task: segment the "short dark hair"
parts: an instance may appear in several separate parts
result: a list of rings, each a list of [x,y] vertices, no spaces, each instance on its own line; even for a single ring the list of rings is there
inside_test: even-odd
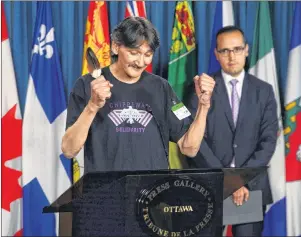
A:
[[[222,28],[217,32],[216,37],[216,49],[217,47],[217,40],[218,36],[224,33],[229,33],[237,31],[241,33],[242,34],[244,43],[247,44],[246,39],[244,33],[242,29],[236,26],[230,25],[231,26],[226,26]]]
[[[148,43],[150,47],[153,52],[159,47],[160,43],[159,35],[157,31],[151,22],[144,18],[140,17],[128,17],[118,24],[112,32],[111,36],[111,40],[115,42],[116,44],[131,48],[136,48],[143,44],[144,40]],[[111,54],[113,62],[117,60],[118,55]]]

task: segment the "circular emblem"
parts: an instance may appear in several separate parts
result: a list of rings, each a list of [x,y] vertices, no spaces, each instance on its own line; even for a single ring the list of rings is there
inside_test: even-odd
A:
[[[141,190],[141,191],[136,201],[137,203],[137,211],[136,209],[137,218],[141,227],[145,231],[153,236],[193,236],[205,228],[208,227],[215,213],[215,200],[213,194],[209,188],[197,180],[185,176],[183,177],[176,177],[163,179],[157,182],[151,188]]]

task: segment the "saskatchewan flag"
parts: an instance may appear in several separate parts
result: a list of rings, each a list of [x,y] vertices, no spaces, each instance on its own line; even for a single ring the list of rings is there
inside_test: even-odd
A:
[[[178,97],[182,100],[184,96],[185,90],[189,84],[193,82],[193,78],[196,74],[196,49],[195,30],[193,14],[192,9],[192,3],[189,1],[179,1],[176,5],[175,12],[175,16],[173,29],[172,34],[172,40],[170,52],[170,57],[168,71],[168,80],[170,84],[175,91]],[[170,142],[169,147],[169,154],[170,168],[173,169],[183,168],[185,165],[183,157],[175,143]]]
[[[258,4],[253,41],[250,64],[250,69],[249,73],[272,85],[277,103],[277,111],[279,127],[277,145],[274,154],[271,159],[268,170],[274,203],[267,207],[267,211],[265,216],[263,236],[286,236],[285,229],[286,231],[285,210],[285,162],[284,139],[281,115],[280,98],[279,93],[274,50],[270,17],[269,6],[269,1],[260,1]]]

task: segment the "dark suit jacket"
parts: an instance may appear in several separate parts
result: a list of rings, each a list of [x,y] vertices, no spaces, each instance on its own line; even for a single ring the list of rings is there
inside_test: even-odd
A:
[[[247,73],[244,79],[237,123],[236,128],[234,126],[231,109],[225,84],[220,71],[213,76],[216,82],[212,97],[211,107],[207,117],[207,122],[205,136],[201,144],[199,153],[195,158],[191,159],[189,163],[193,163],[194,167],[203,168],[214,168],[229,167],[234,155],[235,157],[235,167],[250,167],[267,166],[274,152],[276,144],[278,127],[277,110],[273,89],[271,85]],[[247,188],[250,190],[262,190],[263,194],[263,204],[268,204],[272,202],[272,198],[267,171],[263,174],[258,176],[248,183]],[[198,99],[194,92],[191,97],[187,102],[187,106],[194,117],[197,107]]]

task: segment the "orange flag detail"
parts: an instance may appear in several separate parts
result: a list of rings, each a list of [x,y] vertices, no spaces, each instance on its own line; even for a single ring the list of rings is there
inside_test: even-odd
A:
[[[88,46],[92,49],[96,55],[100,63],[100,66],[103,67],[107,66],[111,63],[110,52],[109,24],[108,20],[107,3],[104,1],[91,1],[89,7],[88,15],[87,17],[85,37],[84,43],[83,62],[82,73],[83,75],[89,72],[88,66],[86,58],[86,53]]]

